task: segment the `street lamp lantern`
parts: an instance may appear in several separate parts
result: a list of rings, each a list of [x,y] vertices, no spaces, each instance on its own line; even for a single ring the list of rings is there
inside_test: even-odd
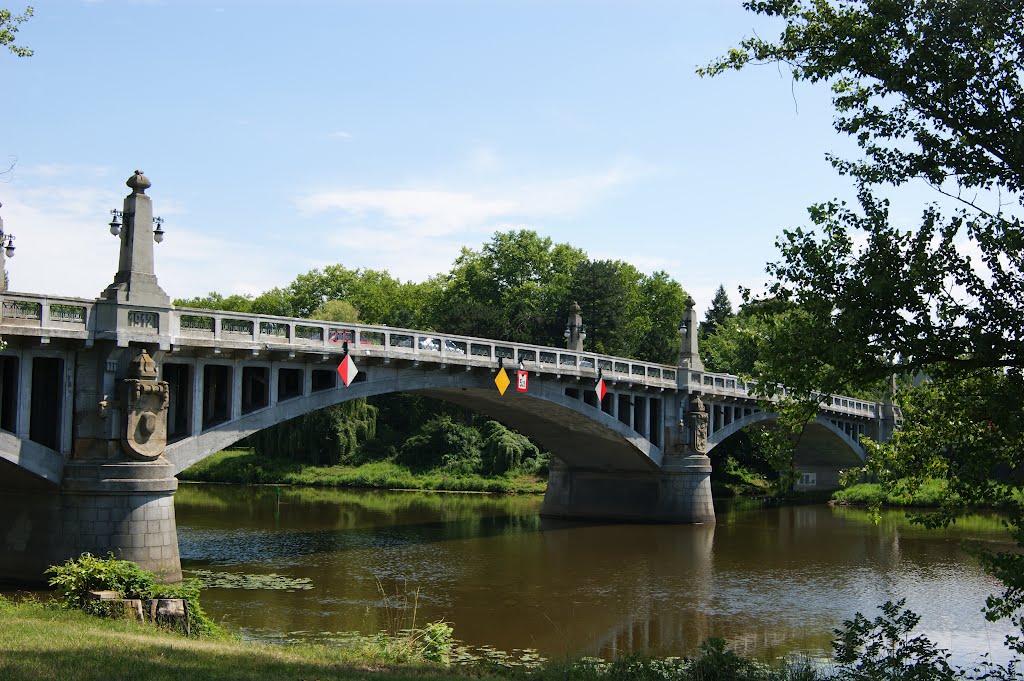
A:
[[[109,224],[110,233],[114,236],[119,236],[122,229],[122,225],[121,218],[125,219],[135,217],[132,213],[125,213],[124,211],[116,209],[111,209],[112,220]],[[162,243],[164,238],[165,232],[161,227],[165,220],[161,217],[153,217],[152,222],[155,226],[153,232],[153,238],[156,243]]]
[[[113,236],[119,236],[121,229],[121,224],[120,219],[123,215],[122,211],[113,208],[110,212],[112,216],[112,220],[109,224],[110,231]]]
[[[13,257],[15,252],[15,248],[14,244],[15,236],[4,231],[2,218],[0,218],[0,247],[7,258]],[[7,290],[7,278],[5,269],[0,262],[0,290]]]

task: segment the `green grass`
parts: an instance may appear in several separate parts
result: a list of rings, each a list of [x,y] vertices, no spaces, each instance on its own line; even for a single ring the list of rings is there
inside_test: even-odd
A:
[[[282,459],[260,456],[248,450],[226,450],[212,455],[179,474],[179,479],[191,481],[251,484],[291,484],[324,487],[340,487],[480,492],[514,494],[539,494],[545,492],[546,480],[534,476],[510,475],[494,477],[475,475],[454,476],[439,472],[413,473],[407,468],[391,462],[371,462],[357,467],[343,466],[312,466]]]
[[[860,483],[832,493],[832,500],[838,504],[865,506],[938,508],[947,495],[947,483],[942,479],[928,479],[917,490],[909,490],[899,485],[892,489],[886,490],[882,485],[874,483]]]
[[[425,661],[401,647],[389,647],[376,638],[364,638],[346,645],[322,646],[299,644],[271,645],[235,640],[190,640],[146,624],[95,617],[34,602],[15,603],[0,597],[0,679],[7,681],[65,681],[176,681],[181,678],[200,681],[373,679],[379,681],[436,681],[462,679],[515,679],[525,681],[616,681],[637,680],[692,681],[716,679],[743,681],[815,681],[823,677],[802,665],[771,667],[744,659],[724,647],[725,643],[709,640],[695,659],[652,659],[627,656],[611,663],[590,659],[548,663],[538,669],[510,668],[487,662],[445,667]]]
[[[191,679],[216,681],[278,679],[379,679],[386,681],[410,679],[450,679],[459,676],[439,667],[420,662],[413,666],[394,652],[364,644],[344,647],[262,645],[232,640],[204,641],[184,638],[147,624],[96,618],[77,611],[66,611],[32,602],[17,604],[0,599],[0,677],[6,681],[42,681],[74,679],[78,681],[165,681]]]

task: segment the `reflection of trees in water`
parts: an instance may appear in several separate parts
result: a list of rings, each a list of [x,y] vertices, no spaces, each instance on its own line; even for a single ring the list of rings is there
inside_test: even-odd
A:
[[[404,492],[376,490],[344,490],[280,486],[249,487],[229,485],[198,485],[182,484],[174,496],[178,524],[228,526],[239,523],[243,516],[247,525],[326,529],[345,529],[402,524],[477,522],[482,518],[503,517],[520,526],[534,530],[539,522],[536,515],[542,499],[535,496],[501,496],[482,494],[425,492],[414,491]],[[230,514],[220,513],[230,509]]]
[[[314,590],[290,594],[211,589],[204,597],[212,614],[267,637],[323,637],[323,633],[351,630],[372,634],[385,625],[384,606],[419,592],[419,623],[443,618],[454,624],[456,636],[472,645],[492,645],[500,649],[537,648],[546,656],[593,654],[607,657],[632,652],[672,655],[693,653],[706,636],[720,636],[744,653],[763,656],[827,649],[831,629],[858,610],[869,614],[887,597],[905,595],[936,604],[920,608],[926,624],[956,612],[950,631],[978,632],[964,611],[976,614],[990,588],[980,570],[959,550],[960,538],[1001,538],[996,519],[979,520],[975,529],[935,533],[907,524],[902,512],[885,513],[879,526],[866,521],[864,511],[816,506],[763,509],[736,505],[721,509],[716,526],[602,524],[538,519],[539,499],[477,495],[283,488],[276,520],[276,488],[183,485],[177,504],[184,568],[198,564],[236,572],[270,572],[313,579]]]

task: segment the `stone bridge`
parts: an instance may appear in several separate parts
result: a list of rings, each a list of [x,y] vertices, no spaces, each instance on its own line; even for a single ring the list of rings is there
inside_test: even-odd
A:
[[[414,393],[470,407],[526,434],[553,454],[543,514],[559,517],[664,522],[713,523],[709,452],[741,429],[772,421],[774,414],[762,410],[750,387],[736,377],[705,372],[696,343],[697,317],[691,303],[680,327],[681,353],[674,367],[584,351],[578,307],[570,313],[567,348],[545,347],[425,331],[173,307],[156,280],[149,226],[162,238],[161,223],[153,220],[148,178],[138,172],[127,182],[132,191],[124,201],[124,224],[111,223],[121,240],[119,268],[112,283],[96,300],[0,291],[0,333],[6,342],[0,364],[0,580],[40,581],[45,567],[86,551],[101,555],[112,551],[172,580],[181,579],[173,505],[178,472],[250,434],[297,416],[351,399],[396,392]],[[863,459],[859,435],[885,439],[893,426],[891,407],[838,396],[825,401],[798,454],[803,487],[830,485],[838,468]],[[501,369],[527,374],[528,390],[499,393],[493,381]],[[346,386],[336,369],[346,354],[359,367],[355,380]],[[596,383],[602,377],[608,392],[599,400]]]

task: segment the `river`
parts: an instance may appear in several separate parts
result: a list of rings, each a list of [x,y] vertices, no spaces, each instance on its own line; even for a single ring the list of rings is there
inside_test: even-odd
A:
[[[857,611],[873,617],[886,599],[906,598],[908,606],[923,617],[918,631],[953,651],[956,662],[965,663],[988,651],[996,661],[1009,657],[1002,644],[1009,623],[987,623],[981,613],[985,597],[999,588],[961,548],[965,541],[1000,547],[1008,542],[996,519],[977,515],[944,532],[912,526],[901,511],[885,512],[877,525],[861,510],[819,506],[761,507],[750,504],[719,505],[715,526],[617,524],[551,521],[539,518],[540,498],[406,492],[359,491],[182,484],[175,497],[180,549],[184,571],[206,570],[231,576],[276,574],[295,581],[290,589],[208,588],[202,598],[208,614],[249,638],[270,641],[331,641],[353,631],[370,634],[413,619],[401,605],[415,605],[417,626],[442,618],[454,626],[456,637],[470,646],[535,651],[546,657],[593,655],[609,658],[631,651],[665,656],[693,653],[706,636],[719,636],[743,653],[767,659],[800,650],[816,656],[828,650],[832,630]]]

